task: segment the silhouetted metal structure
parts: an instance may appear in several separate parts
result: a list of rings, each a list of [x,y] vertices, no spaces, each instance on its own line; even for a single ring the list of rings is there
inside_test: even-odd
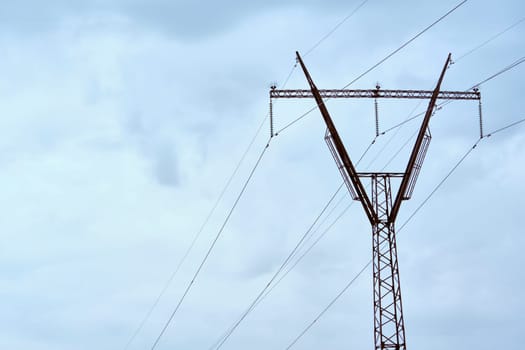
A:
[[[440,91],[440,86],[450,61],[450,53],[434,90],[430,91],[420,90],[381,90],[379,86],[371,90],[319,90],[315,85],[299,54],[295,53],[310,86],[310,90],[279,90],[272,86],[270,98],[314,98],[325,122],[327,127],[325,139],[348,189],[353,199],[360,201],[372,227],[373,249],[374,321],[374,331],[375,349],[406,349],[405,334],[395,232],[395,221],[402,201],[410,199],[430,142],[431,137],[428,127],[437,99],[480,100],[480,91],[461,92],[457,91]],[[382,172],[361,173],[357,172],[347,152],[322,98],[330,98],[431,98],[404,173]],[[392,199],[391,178],[400,178],[401,182],[397,195]],[[371,180],[370,197],[367,193],[361,180],[366,178]],[[376,123],[376,135],[378,131]]]

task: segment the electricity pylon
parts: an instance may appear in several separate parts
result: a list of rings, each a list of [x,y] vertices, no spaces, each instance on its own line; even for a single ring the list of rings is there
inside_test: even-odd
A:
[[[270,98],[314,98],[327,127],[325,139],[348,189],[353,199],[360,201],[372,227],[373,254],[374,341],[376,350],[389,349],[406,349],[405,333],[395,232],[395,222],[402,201],[410,199],[431,139],[428,126],[438,98],[446,99],[481,100],[479,91],[468,92],[440,91],[440,87],[451,58],[449,53],[434,91],[414,90],[380,90],[378,85],[375,90],[319,90],[315,85],[303,61],[297,51],[297,59],[300,64],[310,86],[310,90],[278,90],[273,86],[270,92]],[[356,171],[323,100],[323,96],[330,98],[375,98],[413,98],[431,98],[422,122],[405,171],[401,173],[389,172],[375,172],[361,173]],[[394,200],[391,188],[391,178],[399,178],[401,182]],[[371,181],[370,197],[362,182],[365,178]],[[376,136],[379,133],[376,107]],[[272,104],[270,103],[270,114],[272,114]],[[271,130],[273,137],[273,124]]]

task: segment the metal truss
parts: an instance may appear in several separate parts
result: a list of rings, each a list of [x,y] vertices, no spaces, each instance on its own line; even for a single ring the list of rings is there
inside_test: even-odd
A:
[[[361,90],[339,89],[323,89],[319,90],[319,93],[322,98],[380,98],[413,99],[431,99],[433,92],[432,90],[389,90],[377,89]],[[440,91],[437,96],[437,99],[454,100],[481,100],[480,92],[476,90],[473,91]],[[312,91],[299,89],[291,90],[281,90],[273,88],[270,91],[270,98],[314,98]]]

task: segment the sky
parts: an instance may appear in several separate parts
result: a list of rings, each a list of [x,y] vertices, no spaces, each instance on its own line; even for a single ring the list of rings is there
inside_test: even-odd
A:
[[[274,100],[274,127],[281,132],[269,140],[269,87],[307,89],[306,79],[295,63],[295,50],[300,52],[318,88],[342,88],[455,6],[461,1],[402,1],[369,0],[348,18],[363,1],[169,1],[163,0],[5,1],[0,6],[0,178],[2,183],[0,233],[0,348],[25,350],[150,349],[219,232],[215,245],[156,349],[210,349],[266,285],[343,181],[323,139],[325,128],[317,109],[289,127],[285,127],[314,106],[313,100]],[[432,141],[411,201],[404,201],[398,219],[398,249],[407,345],[408,349],[520,348],[525,324],[523,232],[525,122],[479,140],[479,109],[476,101],[455,101],[437,110],[431,122]],[[222,349],[285,349],[371,259],[371,228],[359,203],[353,202],[342,188],[316,225],[302,252],[326,231],[316,245],[246,318],[223,345]],[[470,0],[353,84],[349,88],[433,89],[449,52],[455,63],[446,71],[442,90],[466,90],[524,56],[525,21],[494,37],[525,17],[525,4],[518,0]],[[379,100],[379,126],[385,134],[375,138],[374,103],[370,100],[339,100],[326,102],[354,163],[375,139],[356,168],[363,171],[404,171],[419,118],[393,130],[386,131],[426,108],[427,102]],[[293,347],[299,350],[373,348],[372,272],[369,267]],[[483,126],[486,134],[523,118],[524,65],[519,65],[481,85]],[[219,198],[219,203],[178,271],[149,316],[145,318]],[[476,141],[477,145],[421,208],[412,215]],[[269,141],[268,147],[234,210],[228,215],[257,160]],[[330,223],[351,204],[328,231]]]

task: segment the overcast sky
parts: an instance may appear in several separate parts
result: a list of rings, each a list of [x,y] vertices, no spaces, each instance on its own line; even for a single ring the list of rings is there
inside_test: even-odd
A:
[[[124,349],[182,258],[267,113],[269,87],[276,82],[280,88],[291,71],[286,88],[308,88],[301,70],[294,67],[296,50],[305,53],[305,62],[319,88],[343,87],[460,2],[456,0],[399,2],[370,0],[345,22],[340,22],[363,2],[335,0],[273,1],[84,0],[6,1],[0,4],[0,178],[2,183],[0,233],[0,347],[6,349],[43,350]],[[521,348],[525,328],[523,211],[525,158],[525,123],[485,138],[398,235],[399,262],[408,349]],[[159,343],[157,349],[209,349],[260,292],[342,182],[324,140],[324,125],[317,109],[273,138],[260,164],[190,292]],[[361,206],[354,204],[317,244],[240,325],[222,349],[285,349],[371,258],[371,230]],[[490,1],[471,0],[350,87],[368,89],[379,83],[385,89],[433,89],[449,51],[457,59],[525,17],[525,4],[519,0]],[[432,142],[412,199],[403,203],[397,225],[398,229],[479,137],[478,103],[458,100],[439,109],[431,122]],[[225,195],[170,286],[128,349],[150,349],[217,233],[269,137],[269,125],[266,121]],[[373,342],[372,273],[370,267],[294,347],[300,349],[371,349]],[[459,60],[447,70],[442,89],[464,91],[525,55],[525,21],[521,23]],[[482,84],[484,129],[489,132],[523,118],[524,64]],[[352,158],[356,161],[375,137],[373,100],[340,100],[326,102]],[[379,137],[357,169],[378,172],[417,129],[419,119]],[[379,101],[380,128],[384,131],[425,108],[427,101],[383,101]],[[280,129],[312,107],[313,100],[278,100],[274,106],[276,129]],[[335,199],[339,204],[308,242],[312,243],[351,201],[343,189]],[[410,150],[406,146],[386,170],[403,171]],[[340,23],[336,30],[316,47],[316,43]]]

